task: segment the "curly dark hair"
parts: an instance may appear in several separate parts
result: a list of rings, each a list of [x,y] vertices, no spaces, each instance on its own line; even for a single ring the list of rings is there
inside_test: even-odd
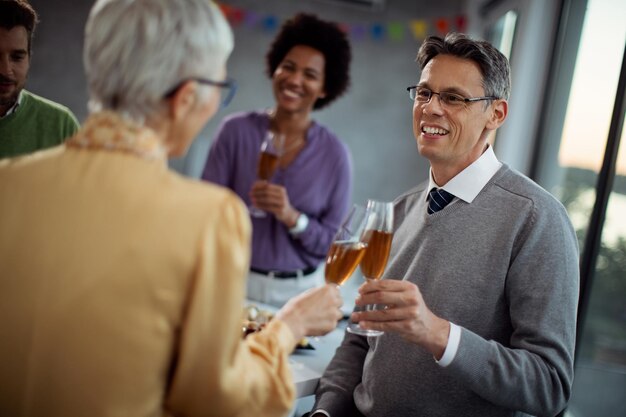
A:
[[[33,35],[38,22],[38,18],[37,14],[30,4],[25,0],[0,0],[0,27],[10,30],[17,26],[24,26],[28,35],[28,51],[30,55]]]
[[[350,75],[349,70],[351,58],[351,48],[346,33],[335,23],[321,20],[316,15],[303,13],[299,13],[284,23],[266,55],[266,69],[268,76],[272,77],[276,69],[290,50],[295,46],[300,45],[308,46],[321,52],[325,59],[325,83],[324,88],[326,95],[316,101],[313,107],[314,110],[323,108],[347,91],[350,83]]]
[[[471,60],[478,64],[482,72],[485,95],[508,99],[511,91],[510,66],[508,59],[489,42],[473,39],[465,34],[457,33],[448,33],[445,38],[430,36],[426,38],[420,48],[416,59],[422,70],[434,57],[440,54],[450,55],[461,58]]]

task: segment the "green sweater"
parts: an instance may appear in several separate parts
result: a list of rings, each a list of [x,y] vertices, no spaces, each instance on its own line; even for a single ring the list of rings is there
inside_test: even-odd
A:
[[[14,113],[0,119],[0,158],[12,157],[51,147],[63,143],[66,138],[72,135],[78,130],[79,126],[77,119],[68,108],[59,104],[23,90],[22,101]]]

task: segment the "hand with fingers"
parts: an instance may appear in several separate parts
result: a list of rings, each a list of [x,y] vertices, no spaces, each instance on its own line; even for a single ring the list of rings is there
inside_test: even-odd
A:
[[[276,219],[284,223],[289,227],[293,226],[298,213],[291,205],[287,192],[285,187],[281,185],[262,180],[256,180],[250,191],[250,198],[255,207],[274,215]]]
[[[338,322],[343,316],[340,308],[342,304],[342,299],[338,287],[332,284],[327,284],[316,288],[312,288],[289,300],[277,313],[275,318],[280,319],[288,325],[294,334],[295,340],[299,340],[306,336],[321,336],[331,331],[336,327]]]
[[[361,286],[355,303],[360,306],[370,304],[384,305],[386,307],[380,309],[356,312],[352,313],[352,320],[357,321],[363,328],[388,332],[393,332],[410,342],[420,346],[430,352],[436,359],[440,359],[444,352],[447,345],[450,328],[450,322],[435,315],[427,306],[417,285],[409,281],[389,279],[384,280],[368,281]]]

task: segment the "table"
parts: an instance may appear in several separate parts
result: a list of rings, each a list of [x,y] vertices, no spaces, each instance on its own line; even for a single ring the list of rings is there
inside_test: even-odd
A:
[[[296,397],[300,398],[313,395],[318,384],[319,380],[333,356],[337,347],[342,342],[347,324],[347,320],[341,320],[336,329],[324,336],[318,337],[309,337],[309,343],[315,348],[314,350],[304,349],[295,349],[290,356],[290,364],[294,378],[296,389]],[[262,310],[273,311],[277,311],[276,307],[250,300],[245,300],[244,305],[255,305]]]

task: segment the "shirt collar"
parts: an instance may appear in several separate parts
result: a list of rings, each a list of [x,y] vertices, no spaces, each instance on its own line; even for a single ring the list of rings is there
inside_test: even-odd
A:
[[[488,147],[479,158],[445,184],[442,188],[467,203],[471,203],[479,193],[500,168],[502,164],[496,157],[492,147]],[[428,191],[435,187],[439,187],[433,179],[432,168],[429,172],[429,180]],[[425,197],[428,198],[428,192]]]
[[[20,90],[19,94],[18,92],[18,97],[16,101],[12,107],[8,109],[8,111],[2,116],[0,116],[0,119],[6,117],[15,112],[21,103],[22,101],[22,96],[23,90]]]

